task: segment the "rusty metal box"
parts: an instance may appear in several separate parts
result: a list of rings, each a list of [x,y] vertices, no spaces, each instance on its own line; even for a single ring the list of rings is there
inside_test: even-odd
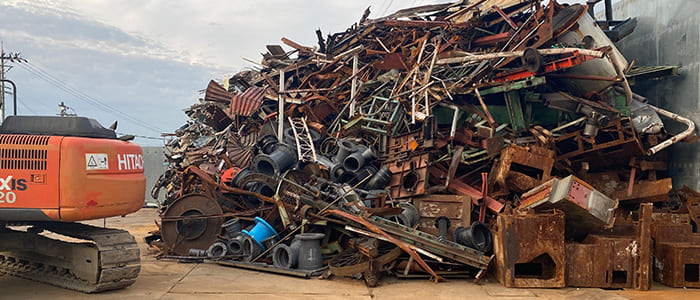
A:
[[[668,286],[675,287],[687,287],[700,288],[700,244],[696,243],[680,243],[664,242],[656,245],[654,256],[654,279]]]
[[[496,257],[496,277],[500,283],[507,287],[515,287],[526,288],[537,287],[548,288],[565,286],[565,254],[564,235],[565,221],[563,212],[551,212],[519,214],[512,215],[506,214],[499,215],[497,219],[497,230],[494,243],[494,253]]]
[[[616,288],[634,288],[634,278],[636,274],[636,260],[638,248],[634,237],[613,237],[589,235],[583,243],[567,243],[566,248],[566,286],[583,287]]]

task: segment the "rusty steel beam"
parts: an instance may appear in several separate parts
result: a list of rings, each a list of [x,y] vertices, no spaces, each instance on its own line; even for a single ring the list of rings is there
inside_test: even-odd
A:
[[[638,234],[637,239],[639,247],[638,250],[638,264],[636,273],[635,288],[644,291],[649,290],[651,282],[651,276],[653,271],[652,267],[652,257],[651,253],[652,249],[651,228],[653,204],[649,203],[644,203],[640,205],[640,213],[638,227]]]

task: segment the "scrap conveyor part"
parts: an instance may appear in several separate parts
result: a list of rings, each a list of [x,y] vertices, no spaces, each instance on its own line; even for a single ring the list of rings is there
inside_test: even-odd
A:
[[[140,270],[140,252],[134,237],[124,230],[97,227],[76,223],[46,222],[31,222],[23,225],[31,225],[27,231],[20,231],[0,226],[0,272],[81,292],[92,293],[123,288],[134,283]],[[61,240],[50,238],[53,234],[45,235],[41,232],[49,232],[69,237],[78,241]]]

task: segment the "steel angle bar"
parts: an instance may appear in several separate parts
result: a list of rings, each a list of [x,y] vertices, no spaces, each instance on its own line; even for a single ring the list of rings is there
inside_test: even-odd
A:
[[[440,242],[438,237],[398,224],[377,216],[373,216],[367,219],[370,223],[391,234],[399,236],[402,241],[436,254],[468,265],[480,269],[485,269],[488,265],[492,257],[486,256],[483,252],[470,248],[461,245],[450,241]]]

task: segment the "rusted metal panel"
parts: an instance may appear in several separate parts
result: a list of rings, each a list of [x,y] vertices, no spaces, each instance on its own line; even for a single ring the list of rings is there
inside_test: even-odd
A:
[[[450,219],[450,226],[448,229],[448,239],[451,240],[453,231],[458,227],[469,227],[471,224],[472,198],[464,195],[439,195],[434,194],[430,195],[426,195],[413,198],[413,205],[417,208],[420,217],[418,229],[434,235],[438,235],[438,230],[435,225],[435,220],[437,217],[444,216]]]
[[[681,196],[685,201],[685,205],[688,210],[689,215],[696,224],[700,224],[700,193],[692,189],[685,185],[678,191],[679,196]]]
[[[255,87],[257,86],[250,86],[247,90],[240,94],[234,95],[231,99],[230,112],[232,115],[249,117],[250,116],[259,109],[263,101],[265,92],[265,88]]]
[[[634,237],[614,237],[591,235],[582,243],[566,243],[567,286],[582,287],[617,288],[628,288],[633,287],[636,274],[636,258],[638,254],[638,245]]]
[[[666,285],[674,287],[700,287],[700,280],[699,276],[700,268],[700,236],[692,231],[692,226],[690,222],[689,214],[661,213],[652,214],[653,221],[651,227],[652,238],[655,240],[654,259],[654,280],[658,281]]]
[[[605,287],[609,285],[608,270],[610,264],[609,259],[611,256],[611,249],[602,244],[584,244],[572,242],[566,244],[566,285],[576,287]]]
[[[386,165],[392,173],[391,179],[387,187],[389,187],[391,191],[391,196],[395,199],[419,195],[425,194],[428,183],[429,172],[428,171],[429,153],[426,153],[414,156],[405,161],[401,160]]]
[[[482,192],[458,179],[455,179],[450,181],[448,186],[448,190],[456,193],[457,194],[469,196],[474,199],[478,199],[482,198]],[[506,205],[487,195],[486,197],[482,199],[487,208],[493,212],[498,213],[502,211],[505,206]],[[431,175],[437,178],[443,179],[447,177],[447,171],[444,170],[437,167],[430,167],[429,170]]]
[[[543,183],[551,178],[551,172],[554,161],[554,151],[533,145],[526,147],[519,146],[515,144],[512,144],[501,151],[501,156],[497,164],[493,170],[492,181],[493,187],[490,194],[495,196],[508,194],[511,191],[522,193],[527,191]]]
[[[253,148],[257,141],[258,134],[254,132],[250,134],[242,137],[235,133],[229,133],[226,146],[226,153],[232,164],[241,168],[248,167],[251,165],[253,158]]]
[[[688,214],[662,213],[653,213],[652,215],[653,223],[652,221],[651,231],[652,237],[657,244],[666,242],[673,243],[678,243],[687,242],[694,237]]]
[[[374,63],[374,67],[380,70],[401,69],[407,69],[405,62],[405,58],[399,53],[389,53],[384,56],[384,60],[380,62]]]
[[[496,224],[497,228],[494,241],[494,253],[496,257],[496,277],[500,283],[507,287],[520,287],[524,288],[537,287],[565,287],[565,250],[564,239],[565,219],[563,213],[555,211],[553,212],[533,214],[502,214],[497,217]]]
[[[205,95],[204,100],[209,101],[223,103],[227,104],[231,100],[232,94],[230,93],[222,86],[213,80],[211,80],[208,85],[205,91]]]
[[[632,190],[629,194],[628,187],[628,182],[621,181],[618,172],[614,171],[609,172],[591,173],[581,177],[601,192],[610,197],[619,200],[620,202],[635,203],[668,201],[668,194],[672,189],[672,178],[665,178],[657,180],[636,180],[632,186]]]
[[[596,287],[615,288],[630,288],[634,287],[637,265],[636,263],[639,249],[639,245],[634,236],[608,236],[590,235],[584,240],[584,244],[596,244],[600,245],[600,249],[610,249],[607,253],[602,251],[591,263],[604,263],[606,285]],[[601,256],[605,253],[609,256]]]
[[[649,290],[652,272],[651,266],[652,250],[651,228],[653,205],[650,203],[644,203],[640,205],[640,213],[638,225],[638,232],[637,239],[639,248],[638,255],[637,275],[635,279],[635,288],[644,291]]]

